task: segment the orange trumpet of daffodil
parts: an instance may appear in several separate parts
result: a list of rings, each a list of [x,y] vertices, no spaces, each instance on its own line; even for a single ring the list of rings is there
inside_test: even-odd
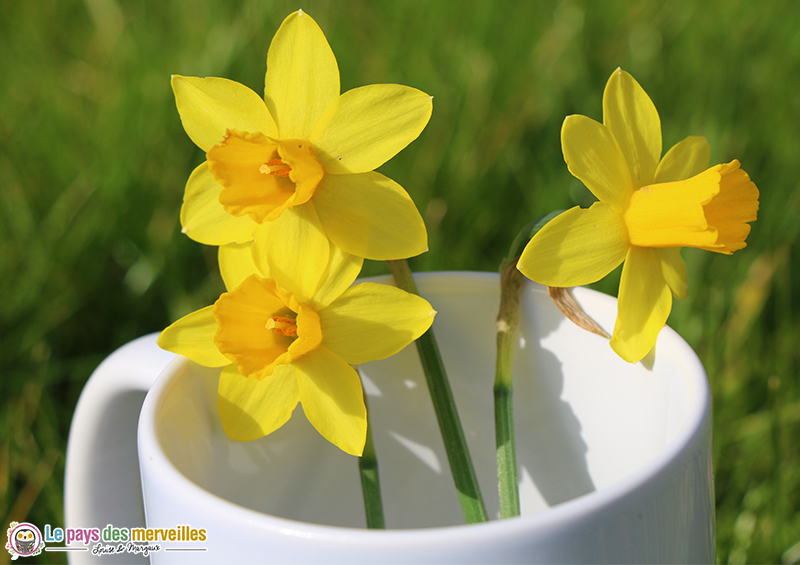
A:
[[[299,10],[287,17],[275,35],[268,52],[264,97],[236,82],[220,78],[172,77],[172,84],[182,123],[190,138],[206,153],[207,161],[195,169],[187,183],[181,215],[182,230],[194,240],[213,246],[254,241],[252,253],[263,268],[282,268],[296,259],[298,248],[320,259],[318,276],[327,263],[328,239],[345,252],[361,257],[379,260],[407,258],[427,250],[427,234],[422,218],[406,191],[397,183],[373,170],[393,157],[420,134],[432,114],[432,97],[414,88],[392,84],[367,85],[341,94],[337,62],[323,33],[311,17]]]
[[[249,245],[228,245],[219,249],[220,268],[227,290],[214,304],[183,317],[165,329],[157,341],[162,348],[185,356],[203,366],[221,368],[217,407],[224,430],[231,439],[243,441],[257,439],[278,429],[288,420],[299,401],[307,418],[323,437],[349,454],[361,455],[366,440],[367,418],[360,379],[352,365],[385,358],[396,353],[426,331],[432,323],[435,312],[426,300],[391,286],[366,282],[350,286],[360,270],[361,263],[331,244],[325,277],[318,277],[310,261],[298,261],[294,270],[286,276],[276,277],[258,270],[251,258]]]
[[[680,247],[693,247],[729,254],[746,246],[745,240],[757,213],[759,191],[736,160],[708,168],[710,150],[704,137],[687,137],[662,156],[661,124],[656,108],[641,86],[627,73],[618,68],[609,79],[603,97],[603,124],[581,115],[568,116],[561,129],[562,148],[569,170],[600,200],[587,209],[575,207],[554,218],[532,238],[519,259],[518,269],[531,280],[557,288],[589,284],[604,277],[624,261],[618,299],[618,312],[610,347],[628,362],[638,362],[651,350],[671,311],[672,297],[684,298],[688,293],[686,265],[680,255]]]

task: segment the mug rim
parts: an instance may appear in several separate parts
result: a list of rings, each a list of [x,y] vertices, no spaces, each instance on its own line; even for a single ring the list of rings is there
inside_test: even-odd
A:
[[[154,425],[162,404],[176,377],[190,360],[179,355],[162,371],[144,401],[138,423],[138,438],[140,462],[146,457],[148,466],[159,479],[168,481],[172,492],[203,507],[215,506],[215,514],[233,523],[243,523],[252,528],[323,541],[346,541],[369,545],[388,541],[445,543],[462,539],[464,535],[495,540],[501,528],[505,535],[520,531],[546,530],[601,511],[658,478],[681,460],[681,455],[692,450],[696,442],[703,440],[710,426],[711,408],[710,388],[705,370],[696,353],[678,333],[665,325],[658,337],[658,352],[672,359],[688,385],[685,423],[657,456],[635,471],[610,485],[534,513],[501,520],[492,519],[485,523],[380,530],[305,522],[273,515],[239,505],[201,487],[176,468],[162,449]],[[498,273],[465,271],[414,273],[416,279],[430,282],[497,283]],[[616,298],[585,287],[575,287],[577,301],[596,301],[606,307],[615,307]],[[526,291],[546,292],[543,286],[526,279]],[[390,280],[389,275],[360,279],[356,282]]]

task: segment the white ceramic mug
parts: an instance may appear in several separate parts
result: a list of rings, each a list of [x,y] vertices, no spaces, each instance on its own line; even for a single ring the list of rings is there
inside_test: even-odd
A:
[[[142,501],[148,527],[169,529],[183,524],[208,532],[205,542],[164,543],[151,562],[460,563],[714,562],[714,522],[709,385],[703,367],[691,348],[668,327],[661,331],[656,348],[642,363],[631,365],[617,357],[604,339],[577,328],[554,307],[543,287],[529,282],[523,287],[519,341],[515,356],[514,393],[522,517],[476,525],[464,525],[419,361],[413,345],[388,360],[361,365],[373,424],[387,527],[386,531],[366,530],[356,460],[324,441],[297,409],[287,425],[264,439],[242,443],[227,440],[216,413],[217,370],[204,368],[159,350],[152,334],[115,351],[91,376],[78,405],[70,434],[65,493],[67,527],[143,527]],[[498,276],[486,273],[434,273],[416,275],[420,292],[438,312],[434,326],[490,516],[498,517],[492,393],[495,352],[495,320],[499,299]],[[613,328],[616,300],[580,287],[573,293],[586,312],[605,328]],[[87,552],[70,554],[72,562],[97,563]],[[130,562],[133,555],[120,555],[119,562]]]

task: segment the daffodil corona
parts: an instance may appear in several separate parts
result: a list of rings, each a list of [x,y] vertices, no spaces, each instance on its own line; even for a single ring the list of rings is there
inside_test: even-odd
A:
[[[256,260],[275,269],[296,257],[285,249],[301,240],[304,249],[320,256],[328,252],[328,239],[345,252],[361,257],[380,260],[412,257],[428,249],[425,225],[412,200],[400,185],[373,170],[394,156],[422,132],[432,113],[432,97],[411,87],[389,84],[364,86],[341,94],[337,62],[323,33],[311,17],[299,10],[287,17],[273,39],[268,54],[264,98],[239,83],[220,78],[172,77],[172,84],[180,117],[190,138],[206,153],[207,161],[194,170],[187,184],[181,215],[182,231],[197,241],[213,246],[254,241],[252,252]]]
[[[223,428],[231,439],[245,441],[259,438],[280,428],[289,418],[299,401],[310,423],[329,441],[348,453],[360,456],[366,439],[367,419],[360,380],[352,366],[393,355],[425,332],[432,323],[435,312],[424,299],[393,287],[372,283],[351,284],[360,270],[360,262],[352,262],[349,255],[334,248],[330,253],[325,277],[318,279],[310,262],[300,261],[294,272],[282,282],[257,270],[246,245],[220,247],[220,267],[228,292],[222,294],[215,304],[185,316],[164,330],[158,340],[160,347],[185,356],[201,365],[221,368],[217,405]]]
[[[673,297],[684,298],[688,293],[686,265],[680,255],[680,247],[693,247],[729,254],[746,246],[745,241],[758,210],[758,190],[736,160],[708,168],[710,150],[704,137],[689,137],[673,147],[661,159],[661,124],[655,106],[640,85],[627,73],[619,69],[609,79],[603,97],[603,124],[581,115],[569,116],[563,124],[561,137],[564,156],[570,172],[583,182],[599,200],[588,209],[572,208],[553,219],[532,238],[520,257],[518,268],[531,280],[554,287],[569,287],[597,282],[624,261],[618,300],[618,314],[610,346],[628,362],[639,362],[652,348],[670,312]]]

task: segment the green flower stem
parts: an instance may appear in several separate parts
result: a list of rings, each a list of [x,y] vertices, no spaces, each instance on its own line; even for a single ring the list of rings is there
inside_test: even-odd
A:
[[[359,470],[365,509],[367,527],[371,529],[385,529],[385,524],[378,469],[378,463],[373,440],[372,427],[369,415],[369,409],[367,405],[367,432],[364,450],[359,460]],[[364,398],[366,405],[367,399],[365,393]]]
[[[513,393],[512,372],[515,341],[515,334],[519,319],[519,290],[524,278],[516,267],[517,259],[505,263],[501,269],[501,292],[500,305],[497,321],[497,350],[494,392],[497,468],[501,519],[520,515],[520,507],[513,409]]]
[[[516,341],[515,336],[519,318],[519,290],[525,278],[517,268],[518,259],[531,238],[551,220],[563,212],[559,210],[542,216],[534,220],[520,230],[512,242],[508,256],[504,260],[500,269],[500,306],[496,324],[497,331],[496,342],[497,346],[496,369],[494,392],[495,425],[498,484],[501,519],[520,515],[520,506],[513,408],[513,358]]]
[[[454,481],[466,523],[484,522],[488,520],[488,516],[478,483],[463,431],[438,346],[431,328],[416,341],[420,358],[437,418]],[[398,287],[410,293],[419,294],[410,269],[406,260],[387,261]]]

